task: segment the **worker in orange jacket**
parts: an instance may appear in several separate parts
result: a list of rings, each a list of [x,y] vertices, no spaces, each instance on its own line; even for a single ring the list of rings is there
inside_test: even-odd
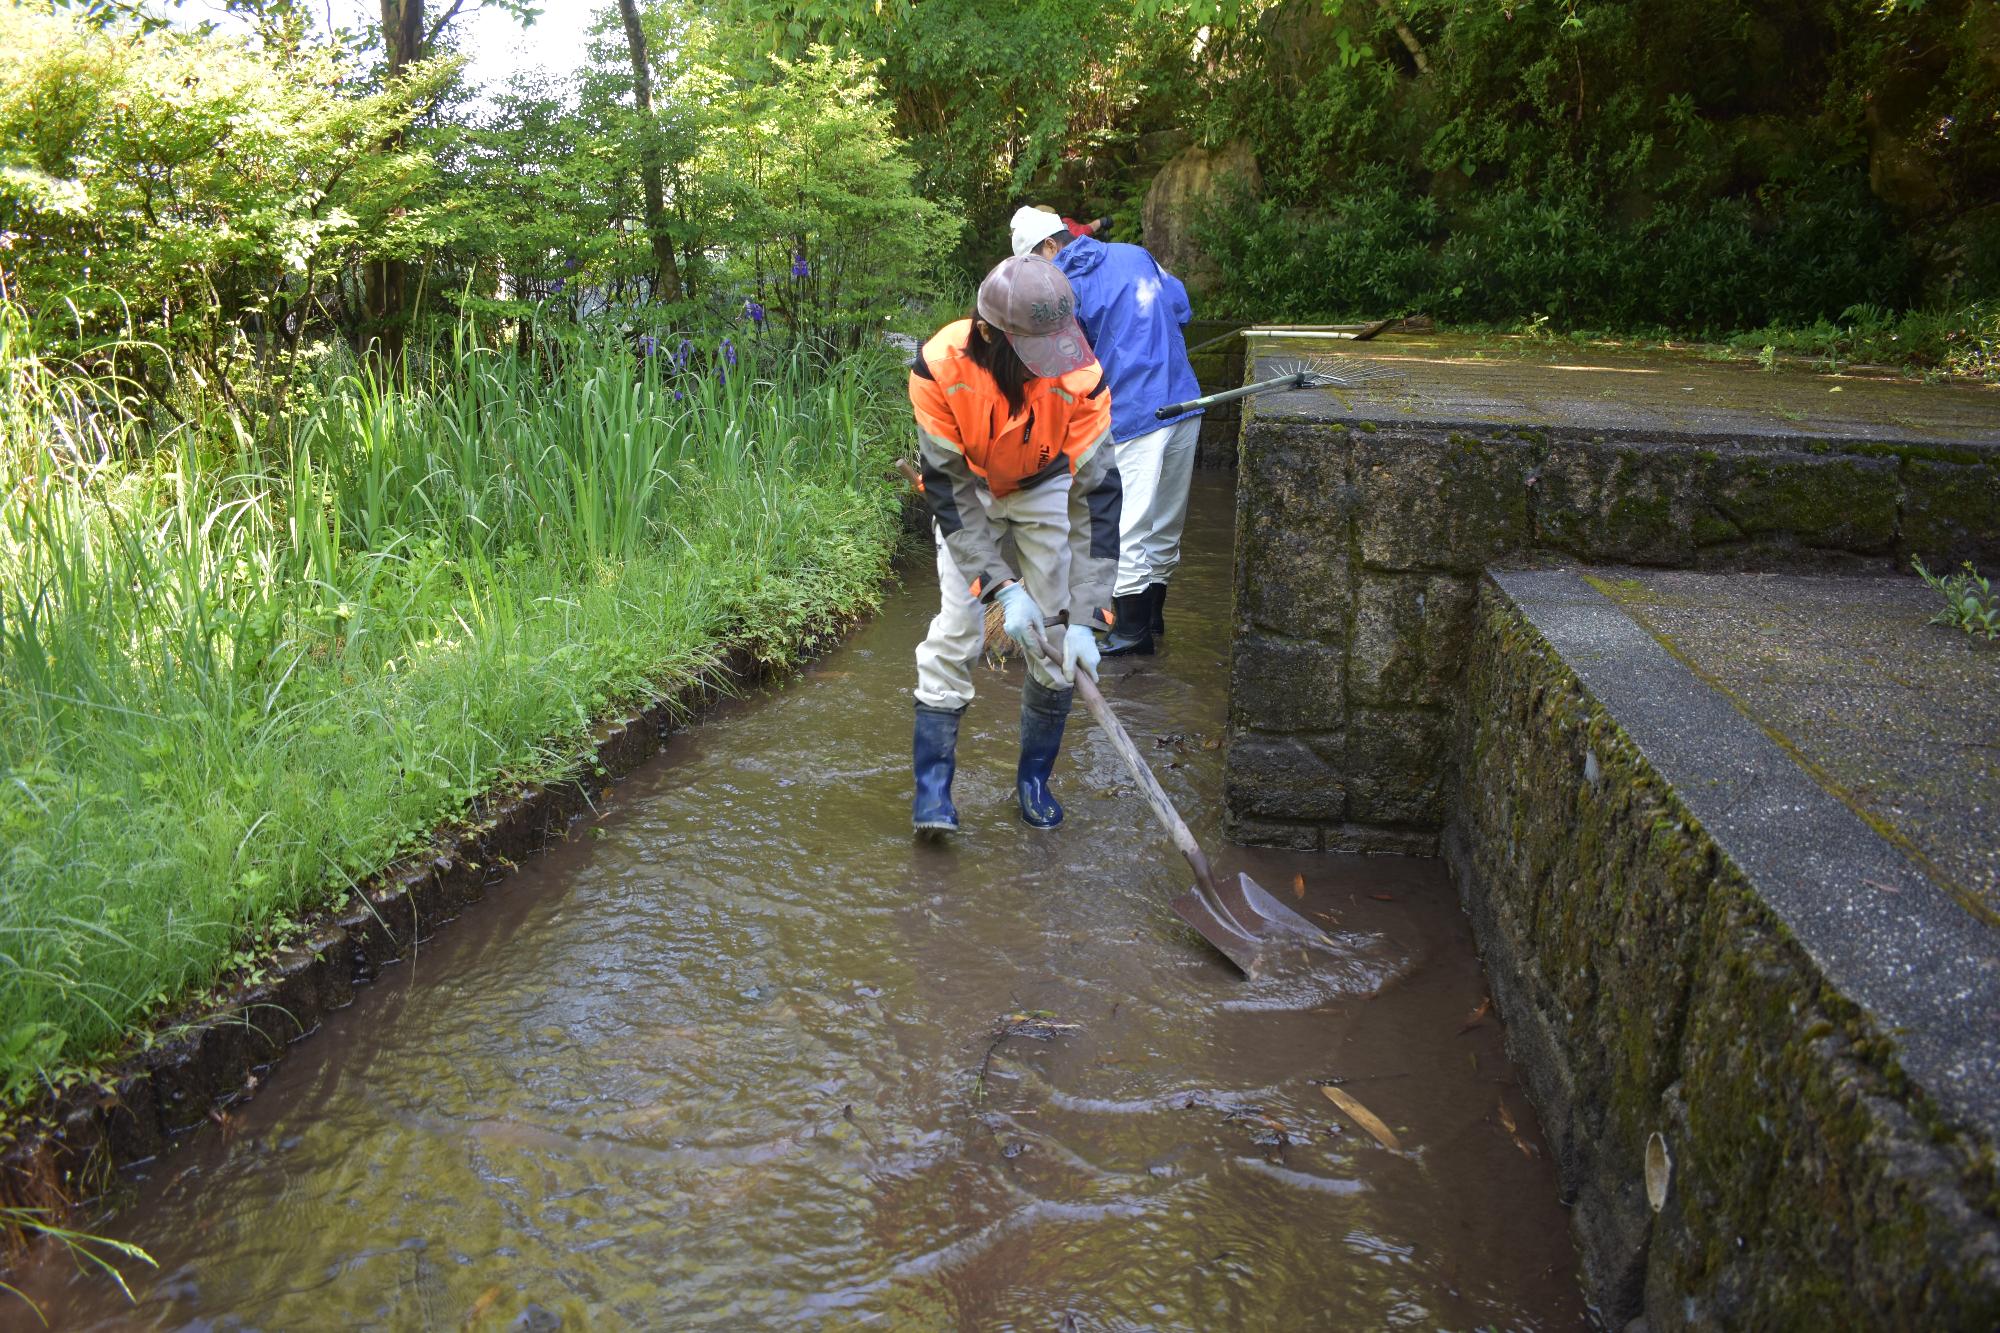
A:
[[[959,826],[950,793],[960,717],[973,696],[971,669],[983,647],[985,604],[998,600],[1007,632],[1023,648],[1030,675],[1024,687],[1017,792],[1022,818],[1034,828],[1055,827],[1064,815],[1048,784],[1071,705],[1076,670],[1095,676],[1100,655],[1091,627],[1109,628],[1118,552],[1121,488],[1110,442],[1110,400],[1100,368],[1074,317],[1074,294],[1067,279],[1045,258],[1005,259],[981,282],[972,316],[949,325],[928,340],[910,366],[909,390],[918,429],[924,489],[935,523],[941,607],[916,655],[913,826],[920,831],[951,831]],[[1062,660],[1048,664],[1037,651],[1031,626],[1041,626]],[[1002,534],[1011,534],[1021,568],[1011,568],[1001,552]]]

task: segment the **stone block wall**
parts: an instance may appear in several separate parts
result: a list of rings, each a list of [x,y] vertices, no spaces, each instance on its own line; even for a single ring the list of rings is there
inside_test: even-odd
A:
[[[1557,429],[1318,419],[1251,408],[1245,411],[1239,459],[1235,625],[1226,796],[1231,835],[1241,841],[1290,847],[1431,853],[1444,820],[1450,704],[1461,688],[1479,571],[1489,565],[1572,561],[1686,567],[1904,570],[1913,551],[1935,570],[1969,559],[2000,572],[2000,447],[1784,439],[1639,438]]]
[[[1572,1207],[1587,1289],[1609,1329],[1995,1328],[2000,1322],[2000,1193],[1991,1138],[1962,1103],[1936,1101],[1926,1087],[1981,1064],[1984,1026],[1933,1035],[1871,1014],[1828,978],[1827,959],[1839,951],[1781,918],[1677,787],[1663,775],[1504,592],[1485,580],[1469,612],[1455,736],[1448,857],[1478,938],[1490,983]],[[1667,1166],[1657,1207],[1647,1188],[1646,1155],[1656,1134]],[[1939,1059],[1912,1052],[1930,1034],[1968,1049]],[[1890,883],[1907,896],[1928,885]],[[1836,912],[1832,930],[1855,929]]]

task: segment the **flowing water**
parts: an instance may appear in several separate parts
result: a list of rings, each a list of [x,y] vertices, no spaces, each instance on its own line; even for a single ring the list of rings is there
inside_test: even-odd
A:
[[[136,1307],[103,1278],[48,1260],[26,1280],[55,1328],[919,1328],[1131,1329],[1570,1328],[1586,1320],[1553,1173],[1490,1013],[1469,932],[1437,863],[1232,849],[1218,838],[1230,577],[1228,479],[1200,476],[1161,657],[1105,663],[1106,691],[1210,853],[1325,921],[1349,953],[1312,986],[1246,984],[1167,912],[1188,879],[1111,750],[1078,709],[1055,780],[1070,820],[1041,834],[1016,819],[1011,788],[1021,672],[980,671],[955,789],[965,831],[945,847],[913,843],[908,827],[911,659],[936,597],[925,566],[876,620],[788,686],[721,710],[620,786],[608,810],[383,977],[272,1074],[257,1098],[141,1172],[108,1231],[150,1250],[159,1272],[128,1268]],[[1314,1081],[1334,1080],[1400,1136],[1391,1152],[1339,1110]],[[0,1324],[33,1322],[0,1295]]]

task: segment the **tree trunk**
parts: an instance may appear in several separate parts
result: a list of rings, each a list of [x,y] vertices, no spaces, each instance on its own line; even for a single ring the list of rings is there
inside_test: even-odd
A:
[[[1391,23],[1399,38],[1412,58],[1420,76],[1429,74],[1429,64],[1425,50],[1414,33],[1394,6],[1391,0],[1376,0],[1381,12]]]
[[[388,364],[399,363],[403,353],[409,268],[405,261],[385,258],[365,266],[364,344]],[[419,58],[424,41],[423,0],[381,0],[382,32],[387,65],[385,82],[394,82],[406,67]],[[405,134],[399,129],[382,144],[384,152],[401,150]]]
[[[618,0],[631,58],[635,101],[644,126],[641,153],[641,166],[647,226],[654,258],[653,294],[669,302],[681,300],[682,286],[673,241],[666,228],[664,195],[656,129],[653,120],[650,74],[645,38],[636,0]]]

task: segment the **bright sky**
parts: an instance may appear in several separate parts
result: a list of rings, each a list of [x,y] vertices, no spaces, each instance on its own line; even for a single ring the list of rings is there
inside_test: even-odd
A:
[[[478,6],[478,0],[468,0],[450,27],[469,62],[468,81],[474,85],[501,85],[517,71],[539,68],[556,73],[568,73],[583,65],[587,30],[596,11],[609,5],[595,0],[540,0],[541,15],[526,29],[504,10]],[[380,23],[380,5],[369,0],[321,0],[312,7],[321,17],[330,12],[336,22],[353,29]],[[184,22],[213,21],[226,30],[240,23],[226,12],[220,0],[188,0],[174,15]],[[450,0],[426,0],[427,22],[449,5]]]

